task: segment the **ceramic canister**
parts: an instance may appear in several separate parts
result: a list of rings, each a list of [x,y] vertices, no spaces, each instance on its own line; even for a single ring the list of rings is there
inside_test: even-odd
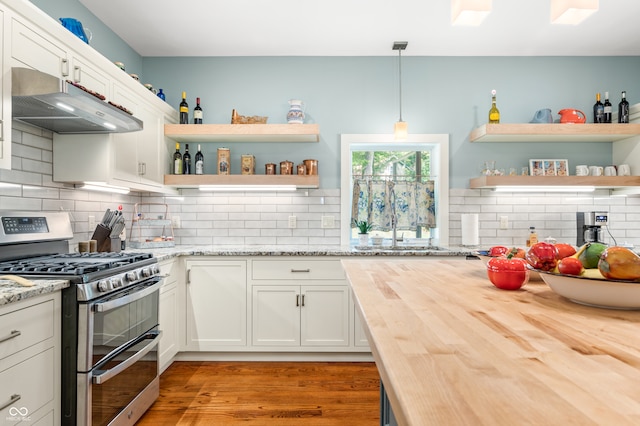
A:
[[[230,175],[230,152],[229,148],[217,148],[217,175]]]
[[[255,155],[245,154],[241,156],[241,174],[244,175],[254,175],[255,173]]]

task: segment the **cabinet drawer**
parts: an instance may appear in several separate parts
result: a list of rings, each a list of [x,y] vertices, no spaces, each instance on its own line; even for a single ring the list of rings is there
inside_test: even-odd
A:
[[[15,417],[20,416],[20,412],[28,414],[33,413],[54,399],[55,383],[55,373],[59,367],[55,362],[54,349],[50,348],[5,370],[0,372],[0,414],[0,418],[10,423],[9,419],[15,422]]]
[[[55,308],[53,299],[44,302],[0,315],[0,360],[5,358],[37,343],[53,337],[54,333],[54,312]]]
[[[287,260],[283,261],[273,260],[254,260],[252,263],[252,278],[255,280],[337,280],[345,279],[344,271],[339,260],[302,260]]]

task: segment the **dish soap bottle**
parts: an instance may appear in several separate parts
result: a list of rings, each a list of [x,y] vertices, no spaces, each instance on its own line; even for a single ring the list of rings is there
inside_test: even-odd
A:
[[[492,97],[492,104],[491,108],[489,112],[489,123],[492,124],[496,124],[500,123],[500,113],[496,105],[496,91],[495,89],[491,91]]]
[[[538,239],[535,227],[531,226],[529,229],[530,232],[528,238],[526,242],[526,247],[530,247],[538,243]]]

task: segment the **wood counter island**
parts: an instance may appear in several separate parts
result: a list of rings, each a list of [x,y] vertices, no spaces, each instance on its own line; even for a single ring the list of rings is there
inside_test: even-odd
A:
[[[499,290],[488,281],[483,262],[460,257],[427,257],[422,259],[388,258],[342,260],[380,375],[398,424],[415,426],[436,425],[640,425],[640,311],[611,310],[579,305],[557,295],[544,282],[533,282],[516,291]]]

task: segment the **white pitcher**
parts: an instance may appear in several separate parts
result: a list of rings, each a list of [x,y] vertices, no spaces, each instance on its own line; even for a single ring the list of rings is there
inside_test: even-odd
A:
[[[300,100],[292,100],[294,99],[288,101],[290,108],[287,114],[287,122],[290,124],[303,124],[305,116],[303,109],[303,102]]]

